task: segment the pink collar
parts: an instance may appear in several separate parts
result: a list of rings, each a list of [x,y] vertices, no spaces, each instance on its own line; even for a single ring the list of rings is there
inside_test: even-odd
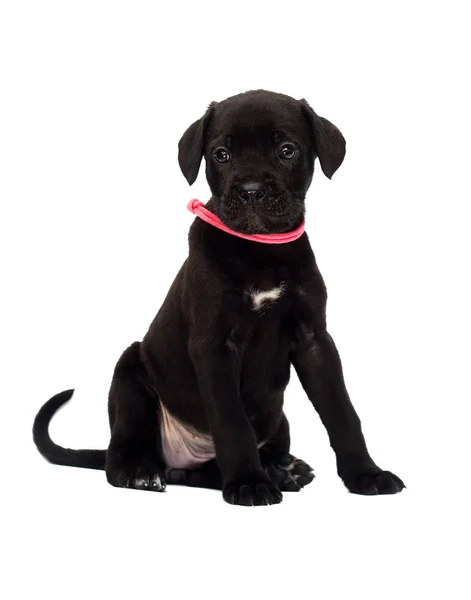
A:
[[[292,231],[284,233],[262,234],[256,234],[250,235],[237,232],[224,225],[218,217],[207,209],[201,201],[194,199],[187,204],[188,210],[199,217],[204,221],[221,230],[232,235],[248,240],[268,244],[281,244],[297,240],[304,232],[305,223],[303,221],[299,227]]]

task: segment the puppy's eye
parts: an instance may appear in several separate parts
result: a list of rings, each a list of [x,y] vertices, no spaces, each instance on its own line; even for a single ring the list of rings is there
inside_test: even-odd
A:
[[[296,150],[294,146],[290,144],[286,144],[281,147],[281,148],[279,153],[281,158],[288,160],[292,159],[294,156],[296,152]]]
[[[213,155],[216,161],[220,163],[224,163],[229,161],[230,160],[230,156],[226,149],[222,148],[217,148]]]

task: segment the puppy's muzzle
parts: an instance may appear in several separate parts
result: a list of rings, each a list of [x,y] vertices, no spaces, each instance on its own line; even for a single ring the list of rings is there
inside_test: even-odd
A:
[[[249,182],[239,186],[238,193],[238,198],[242,200],[245,204],[254,205],[258,201],[262,200],[266,195],[266,190],[263,184],[256,182]]]

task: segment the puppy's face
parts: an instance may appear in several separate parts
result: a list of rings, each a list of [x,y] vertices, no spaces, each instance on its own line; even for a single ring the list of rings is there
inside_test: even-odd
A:
[[[213,195],[214,211],[227,226],[241,233],[278,233],[288,231],[298,226],[304,218],[304,199],[312,179],[315,157],[319,158],[324,173],[330,178],[340,165],[345,155],[345,141],[339,130],[327,120],[317,116],[307,103],[280,94],[259,90],[238,95],[210,105],[206,114],[186,131],[179,143],[179,160],[182,171],[190,184],[194,183],[203,155],[206,162],[206,176]]]

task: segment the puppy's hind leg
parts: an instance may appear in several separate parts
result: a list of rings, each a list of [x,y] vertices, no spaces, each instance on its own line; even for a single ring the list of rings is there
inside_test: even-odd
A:
[[[139,356],[139,342],[134,342],[123,354],[116,365],[111,386],[108,405],[111,433],[111,438],[107,454],[105,470],[108,482],[113,486],[155,491],[163,491],[166,487],[164,475],[164,465],[161,455],[161,445],[159,423],[159,415],[160,403],[156,392],[152,389]]]
[[[298,491],[310,483],[311,483],[315,476],[312,468],[305,462],[289,453],[290,447],[290,439],[289,424],[285,414],[283,412],[279,428],[275,433],[260,450],[260,458],[263,466],[267,474],[274,483],[277,484],[281,491]]]
[[[194,469],[168,468],[165,473],[166,480],[169,484],[220,490],[222,489],[222,478],[221,473],[215,459],[213,459]]]

